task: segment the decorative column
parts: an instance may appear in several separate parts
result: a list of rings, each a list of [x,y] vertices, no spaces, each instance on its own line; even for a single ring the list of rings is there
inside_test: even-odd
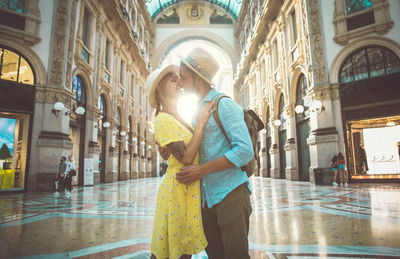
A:
[[[70,103],[70,94],[65,90],[55,88],[36,86],[36,100],[35,109],[40,112],[35,113],[35,123],[32,130],[32,153],[37,154],[36,158],[31,162],[31,166],[28,187],[32,191],[47,191],[52,190],[51,182],[58,169],[58,163],[61,156],[68,156],[71,152],[73,145],[69,133],[69,123],[68,108],[64,104]]]
[[[128,139],[129,135],[127,135],[127,129],[125,128],[123,128],[120,133],[121,135],[121,143],[122,155],[120,169],[121,170],[120,175],[120,179],[118,180],[125,180],[129,179],[130,172],[128,171],[130,170],[129,165],[129,156],[128,143]]]
[[[286,125],[287,139],[284,147],[286,154],[286,161],[285,178],[288,180],[299,180],[298,159],[296,149],[295,137],[296,133],[296,128],[294,113],[294,107],[288,105],[285,109],[285,114],[288,119],[285,121]]]
[[[89,148],[85,155],[85,162],[91,162],[93,167],[93,184],[100,182],[99,161],[99,157],[101,152],[100,147],[98,144],[98,120],[97,120],[99,112],[96,108],[87,107],[86,112],[86,135],[88,140],[88,144]]]
[[[340,122],[335,121],[334,112],[340,115],[340,111],[334,111],[334,107],[331,97],[331,85],[319,86],[312,89],[308,92],[311,96],[310,118],[311,128],[311,133],[307,141],[310,148],[310,182],[315,183],[315,169],[330,170],[330,165],[329,163],[333,155],[339,152],[338,141],[339,143],[339,135],[336,129],[343,124]],[[337,94],[338,96],[338,89],[336,89]],[[339,149],[343,152],[345,150]]]
[[[31,149],[32,157],[30,163],[28,182],[27,187],[29,191],[48,191],[53,189],[51,182],[58,169],[58,164],[60,157],[69,155],[73,146],[69,132],[69,118],[68,114],[72,97],[71,92],[64,87],[70,87],[70,84],[66,84],[66,75],[65,71],[68,49],[68,33],[74,25],[74,11],[69,12],[69,1],[57,1],[54,5],[54,23],[52,23],[52,34],[48,35],[51,43],[48,49],[49,55],[47,75],[46,80],[35,86],[35,112],[31,119],[34,121],[32,128],[31,143]],[[18,41],[24,40],[25,45],[33,45],[40,42],[39,32],[40,26],[40,12],[38,0],[26,1],[26,11],[25,28],[24,33],[12,33]],[[17,35],[24,35],[22,38]]]
[[[112,121],[112,125],[108,131],[109,131],[107,135],[108,137],[110,134],[111,140],[111,144],[109,148],[109,154],[106,165],[107,169],[105,177],[105,182],[114,182],[118,180],[118,167],[117,169],[118,162],[117,164],[118,156],[118,151],[116,148],[116,135],[118,134],[118,130],[116,127],[116,121],[114,120]]]

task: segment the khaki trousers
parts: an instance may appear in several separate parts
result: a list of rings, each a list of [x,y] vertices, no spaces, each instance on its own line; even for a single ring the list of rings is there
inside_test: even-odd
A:
[[[252,211],[249,191],[246,184],[242,184],[227,195],[222,201],[211,208],[206,207],[202,210],[203,224],[204,230],[208,243],[206,250],[207,254],[210,259],[236,259],[243,259],[250,258],[248,251],[249,218]]]

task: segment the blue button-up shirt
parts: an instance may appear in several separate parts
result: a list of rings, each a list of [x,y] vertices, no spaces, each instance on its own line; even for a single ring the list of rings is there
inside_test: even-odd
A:
[[[205,175],[201,181],[202,207],[204,208],[206,201],[209,208],[217,204],[225,198],[230,192],[243,183],[247,183],[249,190],[251,190],[247,174],[241,170],[241,167],[248,163],[252,158],[254,154],[252,144],[248,130],[244,120],[244,116],[243,109],[230,98],[222,98],[219,103],[218,110],[221,122],[231,143],[231,146],[220,129],[212,114],[205,127],[199,153],[200,164],[204,164],[220,157],[224,156],[236,167],[221,171]],[[213,88],[203,99],[200,104],[201,107],[207,103],[216,99],[221,94]],[[193,121],[197,123],[197,114]]]

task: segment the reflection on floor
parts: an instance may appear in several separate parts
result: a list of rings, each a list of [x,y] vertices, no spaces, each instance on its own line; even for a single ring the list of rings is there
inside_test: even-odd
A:
[[[340,258],[397,258],[400,253],[400,184],[375,185],[371,184],[350,185],[349,187],[336,187],[317,186],[307,183],[256,177],[251,178],[253,190],[252,199],[253,211],[249,238],[251,258],[319,258],[323,257]],[[0,258],[145,258],[150,241],[156,193],[161,178],[145,178],[90,187],[75,188],[71,197],[61,196],[57,198],[45,193],[0,194]],[[202,253],[192,258],[207,258],[206,253]]]

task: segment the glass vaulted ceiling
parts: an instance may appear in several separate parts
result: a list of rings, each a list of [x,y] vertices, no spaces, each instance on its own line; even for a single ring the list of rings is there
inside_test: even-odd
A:
[[[175,3],[185,1],[183,0],[146,0],[146,5],[152,19],[154,19],[156,16],[158,14],[164,9],[170,5]],[[236,20],[238,16],[242,5],[242,0],[203,0],[209,2],[214,3],[222,7],[227,11],[228,11]]]

